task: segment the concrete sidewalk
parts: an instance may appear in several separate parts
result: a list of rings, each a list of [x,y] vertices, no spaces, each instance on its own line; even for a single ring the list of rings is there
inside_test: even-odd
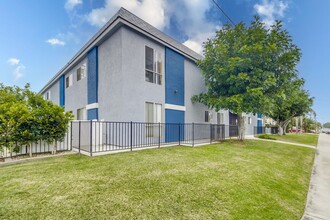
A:
[[[274,142],[279,143],[292,145],[306,147],[314,149],[316,148],[315,146],[303,144],[291,142],[277,140],[265,139],[258,138],[254,137],[248,137],[245,139],[259,140],[263,141]]]
[[[304,217],[303,215],[302,220],[323,220],[330,219],[330,135],[325,134],[321,133],[319,137],[316,155],[315,158],[313,170],[311,178],[310,187],[308,194]]]

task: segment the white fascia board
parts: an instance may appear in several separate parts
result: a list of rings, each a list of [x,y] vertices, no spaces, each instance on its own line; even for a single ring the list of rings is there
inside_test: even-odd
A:
[[[169,104],[165,104],[165,109],[177,110],[182,111],[186,111],[186,107],[184,106]]]
[[[99,104],[97,103],[94,103],[86,105],[86,110],[99,108]]]

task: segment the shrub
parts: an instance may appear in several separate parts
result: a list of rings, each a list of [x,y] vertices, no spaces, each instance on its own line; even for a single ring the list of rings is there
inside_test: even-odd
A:
[[[276,140],[276,138],[272,135],[266,134],[262,134],[258,136],[258,138],[265,139]]]

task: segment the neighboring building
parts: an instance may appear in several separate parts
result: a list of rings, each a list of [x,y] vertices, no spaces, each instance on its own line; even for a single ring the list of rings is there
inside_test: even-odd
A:
[[[121,8],[110,20],[47,84],[40,92],[45,98],[65,107],[66,111],[72,112],[77,120],[95,120],[148,122],[179,123],[213,123],[230,125],[237,124],[236,117],[227,111],[216,112],[201,104],[194,104],[190,101],[192,96],[206,90],[201,72],[195,62],[203,57],[171,38],[125,9]],[[247,134],[253,134],[253,129],[257,124],[257,116],[246,115],[246,128]]]

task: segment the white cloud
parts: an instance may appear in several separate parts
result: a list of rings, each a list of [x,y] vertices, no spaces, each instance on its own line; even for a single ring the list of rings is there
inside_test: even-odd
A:
[[[64,7],[65,7],[66,10],[70,10],[74,9],[77,5],[82,4],[82,0],[67,0]]]
[[[123,7],[152,25],[161,30],[169,28],[170,23],[170,19],[174,19],[177,27],[180,31],[182,36],[188,39],[183,43],[200,54],[202,51],[202,44],[208,37],[212,37],[218,27],[219,27],[220,23],[216,24],[211,22],[207,19],[206,13],[213,6],[211,1],[203,0],[183,0],[179,1],[167,0],[124,0],[126,1],[118,0],[106,0],[104,7],[93,9],[87,16],[87,20],[91,25],[99,27],[103,25],[117,12],[120,7]]]
[[[22,64],[20,64],[14,69],[13,73],[14,77],[15,82],[16,81],[22,77],[23,75],[23,71],[24,71],[26,67]]]
[[[7,62],[11,65],[18,65],[20,62],[20,60],[16,58],[10,58],[10,60],[9,58]]]
[[[275,23],[275,20],[279,18],[283,18],[285,16],[285,12],[288,7],[288,3],[284,2],[285,1],[273,0],[263,0],[261,4],[255,4],[254,7],[255,10],[262,19],[266,26],[268,28]]]
[[[22,64],[18,58],[11,58],[6,61],[10,64],[8,65],[15,66],[15,68],[12,73],[14,77],[15,82],[16,81],[22,77],[23,76],[23,72],[26,67]]]
[[[139,17],[148,22],[152,25],[160,29],[164,28],[165,24],[165,20],[164,5],[165,0],[142,0],[144,1],[136,0],[124,0],[126,1],[118,0],[106,0],[105,6],[100,8],[94,9],[87,15],[87,19],[90,24],[95,26],[99,26],[99,27],[103,25],[117,12],[120,7],[123,7],[135,14]]]
[[[52,39],[48,39],[46,42],[52,45],[57,45],[64,46],[65,44],[65,42],[60,40],[56,38],[50,38]]]
[[[190,38],[191,39],[186,40],[183,44],[196,52],[200,54],[202,54],[203,50],[203,42],[204,42],[209,38],[213,37],[215,34],[215,30],[211,30],[214,28],[210,28],[210,30],[213,32],[201,32],[197,33]]]

